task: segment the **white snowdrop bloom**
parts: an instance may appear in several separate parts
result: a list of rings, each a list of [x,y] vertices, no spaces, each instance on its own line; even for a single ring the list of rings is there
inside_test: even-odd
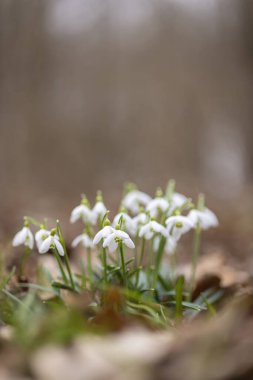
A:
[[[29,227],[28,226],[24,226],[14,237],[12,244],[14,247],[20,245],[24,245],[30,248],[31,249],[33,249],[34,245],[34,238],[32,233]]]
[[[84,234],[79,235],[73,240],[72,244],[71,244],[73,248],[77,247],[80,243],[86,248],[92,248],[94,245],[92,240],[86,233],[82,233]]]
[[[175,192],[174,194],[173,192],[172,198],[170,204],[169,212],[173,212],[176,208],[181,207],[187,202],[188,198],[182,194]]]
[[[75,223],[78,219],[82,218],[83,222],[89,223],[93,225],[96,224],[96,219],[97,219],[96,215],[87,205],[83,204],[80,205],[74,208],[71,214],[70,221],[71,223]]]
[[[204,210],[202,211],[195,209],[190,211],[189,215],[188,213],[188,218],[192,221],[195,227],[196,227],[198,223],[200,223],[200,227],[204,230],[205,230],[211,227],[217,227],[219,223],[218,220],[217,216],[210,210],[208,208],[204,208]]]
[[[38,249],[39,249],[44,240],[50,235],[50,231],[47,230],[43,228],[40,229],[40,230],[36,232],[35,237],[36,244]]]
[[[122,218],[122,225],[125,226],[126,229],[129,233],[132,229],[132,219],[128,214],[124,212],[119,212],[115,217],[112,223],[112,226],[115,228],[117,224],[119,224],[120,219]]]
[[[165,247],[165,251],[167,254],[172,255],[175,251],[177,245],[177,241],[172,237],[171,236],[167,239]]]
[[[165,227],[157,222],[155,221],[151,221],[146,224],[147,225],[142,226],[139,233],[139,237],[142,237],[146,239],[146,240],[150,240],[154,235],[158,233],[164,235],[162,236],[167,237],[168,235],[168,233]]]
[[[132,219],[131,230],[130,228],[129,232],[132,236],[136,236],[141,226],[147,223],[148,223],[149,218],[146,213],[141,213],[139,214],[133,218]]]
[[[101,218],[103,218],[107,211],[107,209],[103,202],[101,201],[97,201],[95,205],[92,210],[92,211],[96,217],[96,219]]]
[[[106,248],[108,247],[109,252],[111,253],[115,251],[119,247],[117,246],[121,243],[127,246],[128,248],[133,249],[135,248],[135,246],[129,235],[125,232],[121,230],[113,230],[115,231],[111,234],[105,239],[103,243],[103,247]]]
[[[104,239],[106,238],[115,231],[115,229],[109,225],[107,225],[101,229],[95,236],[93,240],[93,244],[96,245],[102,240],[100,239]]]
[[[134,214],[137,214],[139,211],[140,206],[144,206],[145,207],[150,202],[152,198],[147,194],[138,190],[133,190],[128,193],[125,196],[122,201],[122,204],[123,206]]]
[[[167,217],[166,223],[167,229],[171,237],[172,236],[177,242],[183,234],[188,232],[190,229],[194,228],[194,224],[189,218],[189,217],[178,215],[174,216],[172,216],[168,218]]]
[[[39,247],[39,253],[43,254],[44,253],[48,252],[52,246],[53,247],[56,248],[56,249],[60,256],[64,256],[64,249],[61,243],[60,243],[58,235],[54,234],[53,235],[52,232],[50,234],[43,242]]]
[[[163,213],[169,210],[169,203],[166,199],[159,197],[152,199],[148,204],[145,210],[149,212],[151,217],[157,217],[159,213],[159,211],[162,211]]]

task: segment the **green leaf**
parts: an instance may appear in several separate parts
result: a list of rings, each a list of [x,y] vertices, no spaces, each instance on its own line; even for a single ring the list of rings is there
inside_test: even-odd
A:
[[[176,293],[175,298],[176,296],[176,311],[175,315],[177,319],[182,317],[182,310],[183,312],[182,304],[183,298],[184,280],[184,275],[183,277],[182,275],[177,278],[175,289]]]

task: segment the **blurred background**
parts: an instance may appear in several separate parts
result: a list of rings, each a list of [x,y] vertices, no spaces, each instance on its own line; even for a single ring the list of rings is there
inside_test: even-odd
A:
[[[157,186],[165,186],[169,177],[177,180],[178,190],[194,198],[200,190],[207,193],[209,204],[217,213],[224,225],[229,226],[229,237],[239,226],[250,235],[253,225],[252,181],[253,177],[253,19],[253,0],[77,0],[0,0],[0,238],[18,226],[23,215],[62,217],[67,223],[69,212],[79,201],[80,194],[84,192],[94,201],[96,189],[102,189],[110,209],[117,208],[124,181],[133,181],[143,190],[153,194]]]

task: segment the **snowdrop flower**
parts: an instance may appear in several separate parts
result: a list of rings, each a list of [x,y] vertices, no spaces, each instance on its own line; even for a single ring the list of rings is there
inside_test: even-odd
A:
[[[125,245],[129,248],[134,250],[135,246],[129,235],[125,232],[121,230],[117,229],[112,233],[104,240],[103,244],[103,248],[107,248],[107,246],[110,253],[111,253],[115,251],[120,243]]]
[[[172,213],[175,209],[183,206],[188,200],[188,198],[182,194],[175,192],[172,195],[170,203],[169,212],[170,213]]]
[[[103,239],[107,238],[110,235],[115,231],[115,229],[109,225],[105,225],[95,236],[93,240],[93,244],[96,245]]]
[[[101,218],[103,218],[107,211],[107,209],[103,202],[102,193],[98,191],[96,199],[96,203],[92,210],[92,211],[96,217],[96,219]]]
[[[122,201],[122,204],[123,206],[134,214],[136,214],[139,212],[139,208],[140,206],[144,206],[145,207],[150,202],[152,198],[147,194],[138,190],[132,190],[126,194]]]
[[[37,231],[35,235],[35,239],[38,250],[39,250],[41,245],[46,238],[50,235],[50,231],[46,230],[43,225],[42,228],[38,231]]]
[[[196,227],[199,222],[201,229],[205,230],[211,227],[215,227],[218,226],[219,223],[217,218],[215,214],[210,210],[208,208],[204,208],[204,210],[202,211],[195,209],[190,211],[189,215],[188,213],[188,218],[191,220],[195,227]]]
[[[174,241],[178,241],[183,234],[187,232],[192,228],[194,228],[194,223],[187,217],[179,215],[168,217],[166,221],[167,229],[171,236],[176,240]]]
[[[146,239],[146,240],[150,240],[154,235],[158,233],[164,235],[162,236],[167,237],[168,235],[166,228],[157,222],[155,221],[151,221],[146,224],[147,225],[142,226],[139,233],[139,237],[142,237]]]
[[[62,245],[59,240],[59,236],[54,232],[56,232],[54,228],[53,230],[51,230],[50,234],[43,242],[39,247],[39,253],[43,254],[44,253],[48,252],[50,249],[52,247],[56,249],[60,256],[64,256],[64,249]]]
[[[164,214],[164,212],[168,211],[169,207],[169,202],[165,199],[160,197],[156,197],[158,198],[155,198],[149,202],[145,210],[149,212],[151,217],[156,218],[161,210]]]
[[[118,213],[115,217],[113,221],[112,226],[115,227],[118,223],[119,225],[120,220],[122,220],[122,225],[125,226],[126,229],[129,233],[132,229],[132,219],[126,212],[122,211],[123,212]]]
[[[82,233],[84,234],[79,235],[73,240],[72,244],[71,244],[73,248],[77,247],[80,243],[86,248],[93,248],[94,245],[92,240],[86,233]]]
[[[32,233],[27,223],[25,223],[24,227],[15,235],[13,241],[12,240],[12,245],[15,247],[22,244],[31,249],[33,249],[34,245],[34,238]]]
[[[95,213],[90,209],[88,200],[86,199],[88,198],[83,198],[81,204],[73,209],[73,210],[71,214],[70,221],[71,223],[75,223],[78,219],[82,218],[83,222],[89,223],[95,226],[97,217]]]
[[[141,226],[147,223],[148,223],[149,218],[147,214],[143,212],[142,212],[133,218],[132,219],[131,230],[130,228],[129,232],[132,236],[136,236]]]

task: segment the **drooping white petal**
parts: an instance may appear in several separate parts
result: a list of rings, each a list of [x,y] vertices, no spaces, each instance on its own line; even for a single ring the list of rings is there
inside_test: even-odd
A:
[[[58,252],[60,256],[64,256],[64,250],[62,245],[57,239],[53,239],[53,241]]]
[[[110,245],[112,241],[114,241],[115,236],[115,232],[112,233],[104,239],[103,246],[103,248],[109,247],[109,245]]]
[[[46,238],[50,235],[50,231],[44,229],[40,229],[40,230],[36,232],[35,237],[36,245],[37,243],[37,245],[38,250],[40,246]]]
[[[121,230],[116,230],[115,233],[115,238],[116,236],[119,237],[121,239],[125,239],[129,238],[129,235],[125,232]]]
[[[189,219],[192,221],[195,226],[195,228],[199,222],[201,228],[205,230],[211,227],[215,227],[219,225],[218,220],[215,214],[210,210],[206,208],[202,211],[198,210],[191,210],[189,214],[188,215]]]
[[[107,210],[107,209],[103,202],[102,201],[98,201],[93,208],[93,210],[92,210],[94,214],[98,217],[102,217],[106,214]]]
[[[133,213],[133,214],[137,214],[139,210],[140,206],[144,206],[144,207],[151,201],[151,197],[147,194],[143,192],[137,190],[133,190],[126,194],[122,201],[123,206]]]
[[[125,239],[124,238],[123,242],[128,248],[133,249],[135,248],[135,244],[134,243],[130,237],[129,237]]]
[[[25,243],[26,238],[27,234],[27,227],[24,227],[15,235],[13,240],[12,243],[13,246],[17,246]]]
[[[25,245],[29,247],[31,249],[33,249],[34,245],[34,238],[32,233],[30,229],[28,227],[27,229],[27,234],[25,242]]]
[[[158,197],[159,198],[152,199],[148,204],[145,210],[149,212],[151,217],[157,217],[159,213],[159,211],[166,212],[168,209],[169,211],[169,203],[166,199]]]
[[[43,254],[44,253],[48,252],[52,243],[53,243],[53,236],[50,235],[48,238],[46,238],[40,246],[39,249],[39,253]]]
[[[83,209],[83,205],[78,205],[80,206],[75,207],[71,213],[70,222],[73,223],[74,223],[81,217]]]
[[[106,226],[96,234],[93,240],[93,244],[96,245],[99,243],[102,238],[105,238],[114,232],[116,230],[112,227],[110,226]]]
[[[139,233],[139,237],[143,237],[147,240],[149,240],[157,233],[161,234],[165,237],[167,237],[168,233],[165,227],[155,221],[151,221],[142,227],[141,228]]]
[[[178,215],[174,216],[168,217],[166,221],[167,229],[171,236],[172,237],[177,241],[178,241],[183,234],[187,233],[190,229],[194,228],[194,225],[192,221],[189,217],[186,217],[181,215]]]
[[[111,253],[115,252],[118,246],[117,241],[116,243],[114,239],[112,239],[108,245],[108,249],[110,253]]]
[[[72,242],[71,246],[74,248],[79,244],[80,244],[80,241],[81,243],[83,239],[83,235],[78,235]]]

